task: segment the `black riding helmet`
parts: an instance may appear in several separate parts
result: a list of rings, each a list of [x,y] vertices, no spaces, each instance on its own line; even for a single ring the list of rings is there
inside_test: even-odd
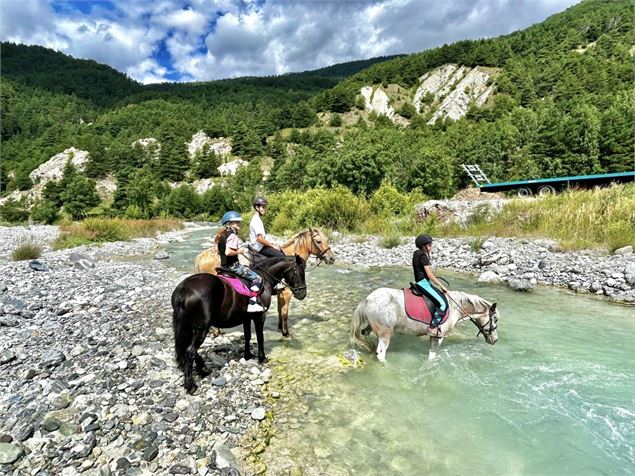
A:
[[[259,206],[266,206],[268,205],[268,201],[264,197],[260,197],[258,196],[253,200],[252,204],[254,207]]]
[[[417,248],[421,248],[421,247],[430,243],[432,243],[432,239],[429,235],[425,234],[421,234],[416,237],[415,241],[415,245]]]

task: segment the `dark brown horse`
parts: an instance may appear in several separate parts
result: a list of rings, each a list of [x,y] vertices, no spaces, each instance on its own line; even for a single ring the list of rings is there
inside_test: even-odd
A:
[[[247,313],[248,297],[235,292],[227,282],[214,275],[204,273],[193,275],[185,279],[177,286],[172,295],[173,319],[176,359],[179,367],[184,373],[184,386],[189,394],[194,393],[197,388],[193,380],[192,373],[194,361],[200,377],[210,374],[198,352],[211,326],[219,328],[229,328],[243,324],[245,344],[244,355],[246,360],[253,357],[249,348],[251,336],[251,321],[254,321],[258,345],[258,359],[260,363],[266,362],[263,331],[266,312]],[[292,291],[294,296],[302,301],[306,296],[305,271],[305,261],[297,255],[293,257],[279,257],[266,259],[251,267],[263,277],[263,290],[261,296],[261,303],[266,310],[270,306],[273,287],[280,282],[284,282]]]
[[[310,228],[306,230],[298,233],[282,245],[282,250],[287,256],[300,255],[306,262],[310,255],[317,256],[319,263],[323,261],[327,264],[332,264],[336,261],[327,236],[320,230],[316,228]],[[217,246],[214,246],[198,254],[195,260],[195,272],[216,274],[216,268],[220,266],[220,259]],[[286,337],[290,336],[288,325],[288,321],[289,305],[291,300],[292,293],[288,288],[284,288],[278,291],[277,297],[279,321],[278,322],[278,330]]]

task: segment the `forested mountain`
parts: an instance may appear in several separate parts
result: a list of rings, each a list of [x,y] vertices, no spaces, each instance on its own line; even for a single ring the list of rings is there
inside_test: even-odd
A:
[[[633,0],[587,0],[524,30],[488,40],[463,41],[411,55],[352,62],[307,72],[260,78],[246,78],[200,83],[141,85],[105,65],[76,59],[39,47],[2,43],[2,190],[28,189],[32,184],[27,174],[50,157],[72,146],[91,152],[86,174],[93,178],[115,175],[120,185],[113,207],[122,209],[136,202],[124,192],[136,169],[149,177],[150,202],[164,199],[168,191],[163,181],[181,181],[218,175],[210,164],[219,161],[205,152],[191,160],[185,145],[199,130],[211,137],[231,138],[233,155],[251,162],[233,183],[245,197],[261,186],[262,169],[271,169],[265,188],[278,191],[343,186],[358,194],[370,194],[386,181],[404,193],[415,189],[434,197],[448,196],[467,183],[459,164],[479,163],[494,181],[624,170],[633,168]],[[431,121],[430,110],[413,105],[423,75],[445,65],[482,68],[494,71],[486,84],[492,95],[480,105],[471,101],[465,118]],[[372,112],[359,91],[364,87],[385,91],[396,112],[394,118]],[[151,136],[159,141],[158,160],[151,160],[152,153],[131,147],[133,141]],[[217,206],[244,206],[242,199],[215,191]],[[423,96],[423,103],[437,106],[445,97]],[[144,206],[143,215],[154,214],[167,210],[158,205],[151,209]],[[451,92],[458,83],[445,85]]]

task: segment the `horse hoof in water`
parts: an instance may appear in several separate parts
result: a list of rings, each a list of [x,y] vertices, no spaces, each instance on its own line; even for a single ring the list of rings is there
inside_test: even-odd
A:
[[[267,357],[263,357],[258,359],[259,364],[263,364],[268,362],[268,358]]]
[[[188,389],[186,386],[186,390],[187,394],[192,395],[197,391],[198,387],[196,384],[192,383],[192,384]]]
[[[247,360],[253,359],[256,356],[250,352],[245,352],[244,355],[244,359]]]

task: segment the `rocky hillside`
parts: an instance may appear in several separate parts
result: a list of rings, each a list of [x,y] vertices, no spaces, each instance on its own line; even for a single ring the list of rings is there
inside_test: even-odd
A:
[[[359,90],[364,102],[364,109],[387,117],[397,124],[406,125],[410,123],[407,119],[395,111],[402,110],[405,104],[411,104],[416,112],[430,118],[426,124],[434,124],[439,120],[450,119],[455,121],[465,116],[471,106],[482,107],[491,99],[496,86],[495,79],[499,72],[499,68],[490,68],[477,66],[473,68],[463,65],[447,64],[427,72],[419,78],[419,85],[411,98],[408,90],[393,84],[384,89],[381,85],[364,86]]]

